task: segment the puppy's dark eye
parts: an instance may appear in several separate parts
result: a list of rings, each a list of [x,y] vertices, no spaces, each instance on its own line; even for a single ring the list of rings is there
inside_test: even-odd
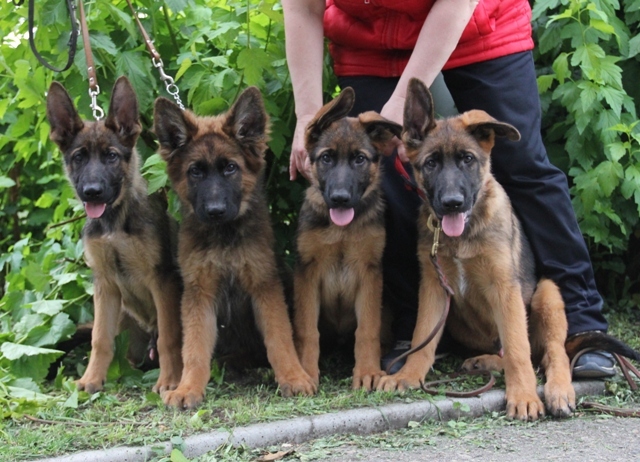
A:
[[[437,164],[436,160],[432,158],[430,158],[426,160],[424,165],[427,169],[431,170],[436,168]]]
[[[72,154],[71,161],[76,164],[80,164],[83,161],[86,156],[86,151],[85,149],[81,149]]]
[[[367,159],[365,155],[361,154],[360,154],[358,155],[357,155],[354,161],[356,165],[363,165],[366,161]]]
[[[203,174],[203,170],[199,167],[197,165],[193,165],[189,167],[188,172],[189,176],[196,179],[202,178]]]
[[[332,158],[330,154],[329,153],[325,153],[321,155],[320,159],[323,163],[327,164],[331,164],[332,162]]]
[[[465,153],[463,156],[463,161],[465,164],[469,164],[475,160],[475,157],[472,155],[468,153]]]
[[[118,152],[114,150],[110,150],[107,152],[106,159],[108,163],[115,163],[119,158]]]
[[[230,162],[231,163],[227,164],[224,170],[224,174],[227,175],[231,175],[237,172],[238,168],[237,164]]]

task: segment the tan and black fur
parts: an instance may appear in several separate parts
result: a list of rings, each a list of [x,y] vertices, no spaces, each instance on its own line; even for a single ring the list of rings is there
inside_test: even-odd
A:
[[[146,184],[139,171],[139,158],[134,146],[141,130],[136,96],[128,80],[121,76],[114,85],[108,115],[104,121],[91,122],[81,120],[68,94],[62,85],[53,81],[47,96],[47,114],[51,129],[50,137],[61,149],[67,174],[78,197],[85,205],[88,216],[82,235],[86,260],[94,275],[94,317],[91,354],[88,366],[82,378],[77,382],[79,387],[91,393],[102,389],[109,365],[113,357],[114,339],[120,328],[132,319],[149,337],[157,335],[160,366],[160,376],[153,391],[161,392],[175,388],[179,382],[182,368],[180,315],[181,281],[176,261],[177,241],[177,224],[167,214],[165,201],[158,195],[148,196]]]
[[[408,88],[404,112],[403,139],[419,185],[425,192],[427,198],[420,212],[418,253],[422,271],[418,317],[411,345],[419,344],[434,329],[444,309],[446,299],[430,257],[434,236],[433,225],[449,214],[462,213],[466,221],[462,235],[452,237],[442,232],[437,255],[442,269],[454,291],[447,327],[455,340],[472,349],[492,354],[468,360],[464,368],[505,369],[507,416],[522,419],[536,419],[544,414],[544,407],[536,392],[536,378],[531,359],[541,362],[546,374],[545,399],[547,407],[553,415],[568,415],[575,406],[575,397],[565,345],[567,326],[564,304],[557,286],[547,279],[536,280],[531,251],[505,192],[490,173],[490,153],[497,135],[516,141],[521,136],[513,126],[495,120],[484,112],[474,110],[446,120],[435,120],[431,95],[422,82],[413,78]],[[380,388],[385,390],[418,387],[433,363],[439,334],[435,341],[409,357],[403,368],[396,374],[382,379]],[[502,346],[504,357],[496,355]]]
[[[304,368],[318,385],[319,380],[320,330],[333,335],[355,334],[355,363],[352,386],[369,390],[375,387],[383,373],[380,369],[382,274],[382,257],[385,241],[384,216],[384,201],[380,187],[380,153],[394,135],[400,136],[401,126],[385,119],[374,112],[367,112],[356,118],[347,116],[354,103],[354,91],[346,87],[340,95],[322,108],[306,128],[306,145],[311,165],[310,184],[300,213],[297,241],[297,259],[294,277],[294,328],[297,348]],[[330,209],[353,210],[353,217],[348,224],[337,225],[330,217]]]
[[[263,181],[268,134],[268,119],[259,91],[252,87],[243,92],[233,106],[224,114],[212,117],[199,117],[188,111],[182,111],[168,99],[160,98],[155,103],[155,131],[160,142],[160,153],[167,162],[168,173],[174,189],[181,200],[183,220],[179,237],[179,260],[185,286],[182,301],[182,314],[184,334],[182,381],[177,389],[164,395],[165,404],[184,408],[193,408],[202,401],[210,375],[210,363],[222,327],[229,328],[229,322],[249,337],[256,325],[262,335],[268,358],[283,395],[313,394],[317,387],[302,368],[296,354],[282,283],[279,277],[274,250],[274,237],[270,222]],[[237,324],[239,319],[246,319],[247,312],[252,324]]]

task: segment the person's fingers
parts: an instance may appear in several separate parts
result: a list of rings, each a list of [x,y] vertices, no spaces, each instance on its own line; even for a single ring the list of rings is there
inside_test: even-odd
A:
[[[397,154],[400,159],[403,163],[407,163],[410,161],[409,160],[406,154],[406,150],[404,144],[399,140],[398,139],[399,143],[397,146]]]
[[[290,181],[292,181],[296,180],[297,176],[297,170],[296,157],[294,153],[292,152],[290,159],[289,165]]]

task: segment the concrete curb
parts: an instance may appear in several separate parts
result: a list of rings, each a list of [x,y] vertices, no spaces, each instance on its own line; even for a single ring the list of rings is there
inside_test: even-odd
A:
[[[391,404],[373,408],[364,408],[261,424],[257,424],[236,428],[230,431],[221,430],[189,437],[184,440],[184,455],[193,458],[215,449],[224,444],[243,445],[252,448],[266,447],[284,443],[299,443],[318,438],[340,434],[358,434],[363,435],[404,428],[412,421],[436,420],[445,421],[463,416],[476,417],[488,412],[505,410],[505,395],[503,390],[492,390],[476,398],[454,399],[444,399],[436,401],[421,401],[408,404]],[[42,462],[144,462],[158,455],[158,452],[170,453],[173,446],[169,442],[143,447],[124,447],[101,450],[87,451],[55,458],[41,459]],[[587,382],[574,382],[576,397],[600,395],[604,392],[604,381],[589,381]],[[459,406],[466,404],[469,408],[469,412],[462,412]],[[542,396],[542,387],[538,387],[538,393]]]

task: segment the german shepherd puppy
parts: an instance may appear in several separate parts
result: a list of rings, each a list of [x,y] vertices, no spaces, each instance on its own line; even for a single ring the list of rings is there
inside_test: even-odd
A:
[[[426,87],[420,80],[412,79],[409,83],[404,111],[403,139],[419,185],[427,195],[420,212],[418,253],[422,271],[418,317],[411,345],[417,345],[433,331],[445,308],[446,296],[430,258],[434,241],[434,230],[440,227],[443,232],[437,252],[438,261],[454,293],[447,327],[454,339],[472,350],[493,353],[466,360],[462,369],[505,370],[507,414],[510,418],[534,420],[543,415],[545,410],[536,392],[536,380],[533,361],[545,369],[546,381],[544,395],[547,409],[553,416],[568,416],[575,407],[575,395],[571,380],[569,357],[585,347],[604,348],[638,360],[639,355],[621,342],[600,332],[579,336],[565,345],[568,326],[562,298],[558,287],[549,279],[536,280],[533,255],[506,193],[490,172],[490,155],[496,136],[518,141],[521,135],[513,126],[496,120],[483,111],[474,110],[446,120],[435,120],[432,97]],[[439,336],[423,349],[408,357],[406,364],[397,374],[381,378],[379,388],[386,390],[418,387],[433,363]],[[502,349],[505,357],[496,354]]]
[[[355,333],[355,364],[352,383],[353,388],[374,389],[383,373],[380,368],[382,277],[382,256],[385,240],[384,215],[384,202],[380,188],[380,153],[392,138],[401,134],[401,126],[385,119],[374,112],[366,112],[355,118],[346,116],[354,105],[355,94],[348,86],[337,97],[322,108],[306,128],[306,145],[311,164],[310,182],[300,214],[297,241],[297,259],[294,276],[294,328],[297,348],[303,366],[317,385],[319,380],[320,333],[318,327],[319,317],[324,331],[339,335]]]
[[[507,415],[524,420],[535,419],[544,414],[544,407],[536,392],[536,381],[527,329],[527,307],[530,307],[529,322],[535,356],[541,358],[546,372],[545,400],[552,415],[568,415],[576,403],[565,346],[567,330],[564,304],[557,286],[549,280],[536,281],[532,254],[506,193],[490,173],[490,153],[496,136],[519,140],[519,132],[511,125],[497,121],[482,111],[470,111],[454,118],[436,121],[431,94],[421,81],[412,78],[408,87],[404,111],[403,139],[419,185],[425,192],[427,198],[420,212],[418,253],[422,271],[418,317],[412,344],[417,344],[432,331],[444,311],[446,297],[430,259],[434,236],[434,223],[444,231],[437,254],[442,270],[454,292],[448,327],[455,339],[473,350],[497,353],[502,345],[505,357],[500,360],[505,370]],[[386,390],[418,387],[433,363],[439,334],[432,343],[410,356],[402,369],[395,375],[383,378],[379,387]],[[491,368],[497,364],[485,365],[476,362],[476,368]],[[487,361],[498,357],[486,356]]]
[[[181,280],[177,264],[177,225],[167,214],[165,201],[158,195],[148,196],[146,184],[139,171],[139,158],[134,146],[141,130],[136,96],[126,77],[120,77],[114,85],[108,115],[104,121],[91,122],[81,120],[67,92],[61,84],[52,82],[47,97],[47,114],[51,129],[50,137],[62,151],[67,175],[79,199],[84,203],[87,219],[82,235],[86,260],[94,275],[94,317],[91,354],[88,366],[83,376],[77,383],[79,388],[91,393],[101,390],[105,381],[108,367],[113,357],[114,340],[121,320],[134,319],[143,331],[158,338],[160,376],[153,389],[158,392],[174,389],[178,385],[182,368],[180,314]]]
[[[210,375],[210,363],[218,338],[218,329],[237,325],[247,311],[262,334],[269,362],[274,370],[276,379],[284,396],[315,393],[316,385],[301,366],[294,347],[292,330],[273,248],[274,240],[263,183],[268,134],[268,119],[259,91],[252,86],[241,94],[233,106],[224,114],[212,117],[198,117],[188,111],[182,111],[168,99],[158,98],[155,104],[155,130],[160,143],[160,153],[167,162],[168,175],[182,204],[183,220],[179,236],[179,261],[185,285],[182,301],[182,317],[184,329],[183,361],[184,365],[182,379],[177,389],[163,395],[165,404],[182,408],[193,408],[202,401]],[[252,337],[250,325],[239,325],[245,337]]]

